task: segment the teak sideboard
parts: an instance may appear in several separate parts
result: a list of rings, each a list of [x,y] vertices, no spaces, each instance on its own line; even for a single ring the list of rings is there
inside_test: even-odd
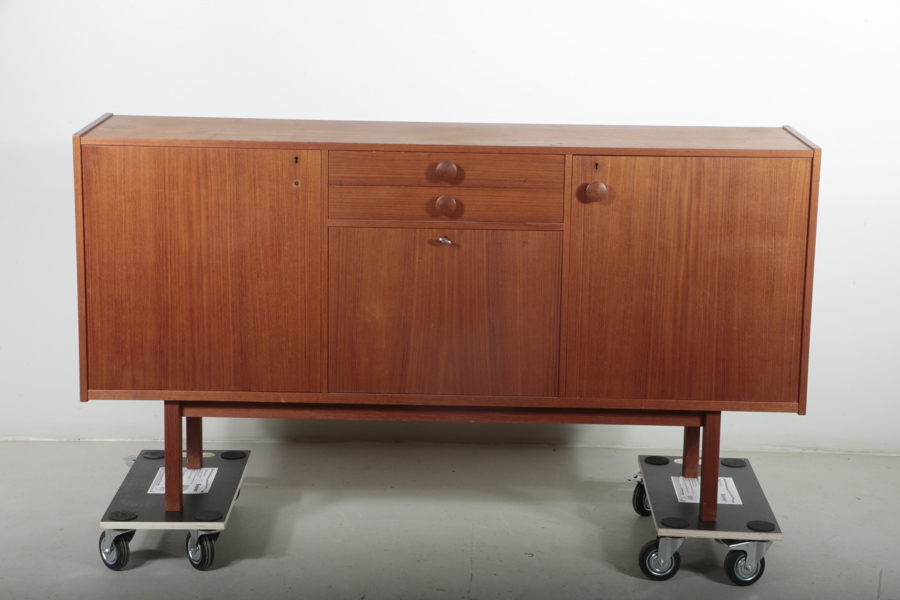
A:
[[[450,124],[104,116],[74,135],[82,399],[164,400],[166,481],[181,482],[183,439],[189,468],[202,463],[202,416],[510,422],[655,424],[684,427],[684,474],[695,478],[703,449],[701,520],[715,521],[721,411],[805,412],[817,196],[821,150],[791,128],[656,127]],[[181,485],[168,485],[166,510],[181,510]]]

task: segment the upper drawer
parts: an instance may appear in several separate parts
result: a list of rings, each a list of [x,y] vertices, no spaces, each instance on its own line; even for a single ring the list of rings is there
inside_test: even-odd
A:
[[[494,154],[434,152],[333,151],[329,153],[329,184],[335,186],[419,186],[438,185],[468,187],[535,188],[548,189],[560,189],[564,188],[565,162],[563,155],[507,154]]]

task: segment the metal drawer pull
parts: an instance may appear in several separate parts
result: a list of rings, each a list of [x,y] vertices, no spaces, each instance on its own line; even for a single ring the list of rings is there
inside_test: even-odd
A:
[[[447,236],[442,236],[438,241],[445,244],[450,245],[454,244],[453,243]]]

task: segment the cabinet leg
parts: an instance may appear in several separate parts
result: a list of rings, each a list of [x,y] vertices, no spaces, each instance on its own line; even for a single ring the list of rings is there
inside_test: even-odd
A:
[[[710,412],[705,414],[704,421],[702,447],[702,468],[700,499],[700,521],[713,522],[717,520],[718,492],[718,477],[720,454],[721,412]]]
[[[699,477],[699,463],[700,451],[701,427],[685,427],[684,430],[682,476],[686,478],[695,478]]]
[[[188,469],[200,469],[203,465],[203,452],[202,421],[202,417],[186,417],[186,443],[187,463],[186,465]]]
[[[164,444],[165,460],[165,511],[179,512],[182,510],[182,490],[183,484],[182,471],[183,467],[182,450],[182,415],[180,403],[166,401],[164,411],[164,417],[165,425],[164,430],[165,440]]]

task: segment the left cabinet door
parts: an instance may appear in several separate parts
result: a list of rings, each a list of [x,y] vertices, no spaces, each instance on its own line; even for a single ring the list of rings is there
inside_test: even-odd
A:
[[[321,250],[321,159],[319,151],[113,146],[86,146],[82,148],[84,248],[88,389],[109,390],[161,390],[306,392],[321,390],[320,256]]]

